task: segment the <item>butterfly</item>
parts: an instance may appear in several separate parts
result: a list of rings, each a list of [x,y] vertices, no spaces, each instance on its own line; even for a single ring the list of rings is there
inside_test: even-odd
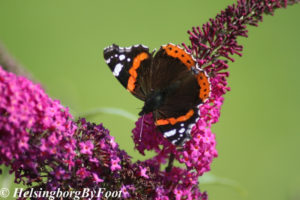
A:
[[[155,124],[165,138],[175,145],[182,145],[191,138],[191,130],[200,116],[199,105],[204,103],[210,97],[211,86],[209,78],[206,72],[199,67],[194,57],[178,45],[169,43],[160,47],[158,51],[149,52],[149,48],[143,45],[136,45],[128,47],[120,47],[114,44],[104,49],[104,59],[111,70],[113,74],[126,89],[137,98],[144,101],[144,105],[139,114],[141,116],[152,112]]]

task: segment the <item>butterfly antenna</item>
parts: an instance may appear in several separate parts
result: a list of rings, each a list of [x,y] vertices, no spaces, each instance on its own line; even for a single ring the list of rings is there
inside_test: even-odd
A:
[[[143,130],[144,116],[144,114],[142,118],[142,123],[140,133],[139,142],[143,141],[141,139]]]

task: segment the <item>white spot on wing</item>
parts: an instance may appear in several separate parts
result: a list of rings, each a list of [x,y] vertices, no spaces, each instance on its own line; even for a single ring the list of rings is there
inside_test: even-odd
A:
[[[164,135],[166,137],[170,137],[174,135],[175,135],[176,131],[176,129],[172,129],[172,130],[165,132]]]
[[[176,140],[174,140],[170,143],[174,144],[178,141],[177,138]]]
[[[125,59],[125,55],[123,54],[122,53],[119,57],[119,60],[122,61]]]
[[[110,59],[110,58],[106,60],[106,63],[109,64],[111,60]]]
[[[115,66],[113,73],[114,76],[119,76],[119,74],[121,71],[123,67],[123,65],[119,63]]]
[[[127,58],[127,62],[130,62],[132,60],[129,58]]]
[[[184,133],[185,132],[185,128],[181,128],[179,131],[179,133]]]

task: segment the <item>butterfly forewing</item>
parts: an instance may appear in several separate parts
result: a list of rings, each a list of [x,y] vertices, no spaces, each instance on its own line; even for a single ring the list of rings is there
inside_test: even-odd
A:
[[[145,96],[144,92],[141,87],[138,74],[144,71],[150,67],[152,56],[149,52],[148,46],[140,45],[136,45],[129,47],[120,47],[114,44],[104,49],[104,58],[109,67],[113,73],[114,76],[119,80],[122,85],[134,95],[138,98],[144,100]]]

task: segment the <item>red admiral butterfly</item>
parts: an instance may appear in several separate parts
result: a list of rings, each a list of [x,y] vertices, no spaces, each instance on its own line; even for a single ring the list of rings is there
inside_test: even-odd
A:
[[[123,48],[114,44],[104,49],[104,57],[113,74],[120,82],[124,87],[136,97],[145,102],[139,116],[152,112],[154,118],[155,124],[158,128],[169,141],[176,145],[183,145],[185,141],[189,140],[190,136],[191,130],[200,114],[198,107],[210,96],[210,85],[209,78],[205,72],[199,67],[193,56],[178,46],[173,44],[168,44],[163,46],[156,52],[149,53],[148,47],[141,45],[137,45]]]

